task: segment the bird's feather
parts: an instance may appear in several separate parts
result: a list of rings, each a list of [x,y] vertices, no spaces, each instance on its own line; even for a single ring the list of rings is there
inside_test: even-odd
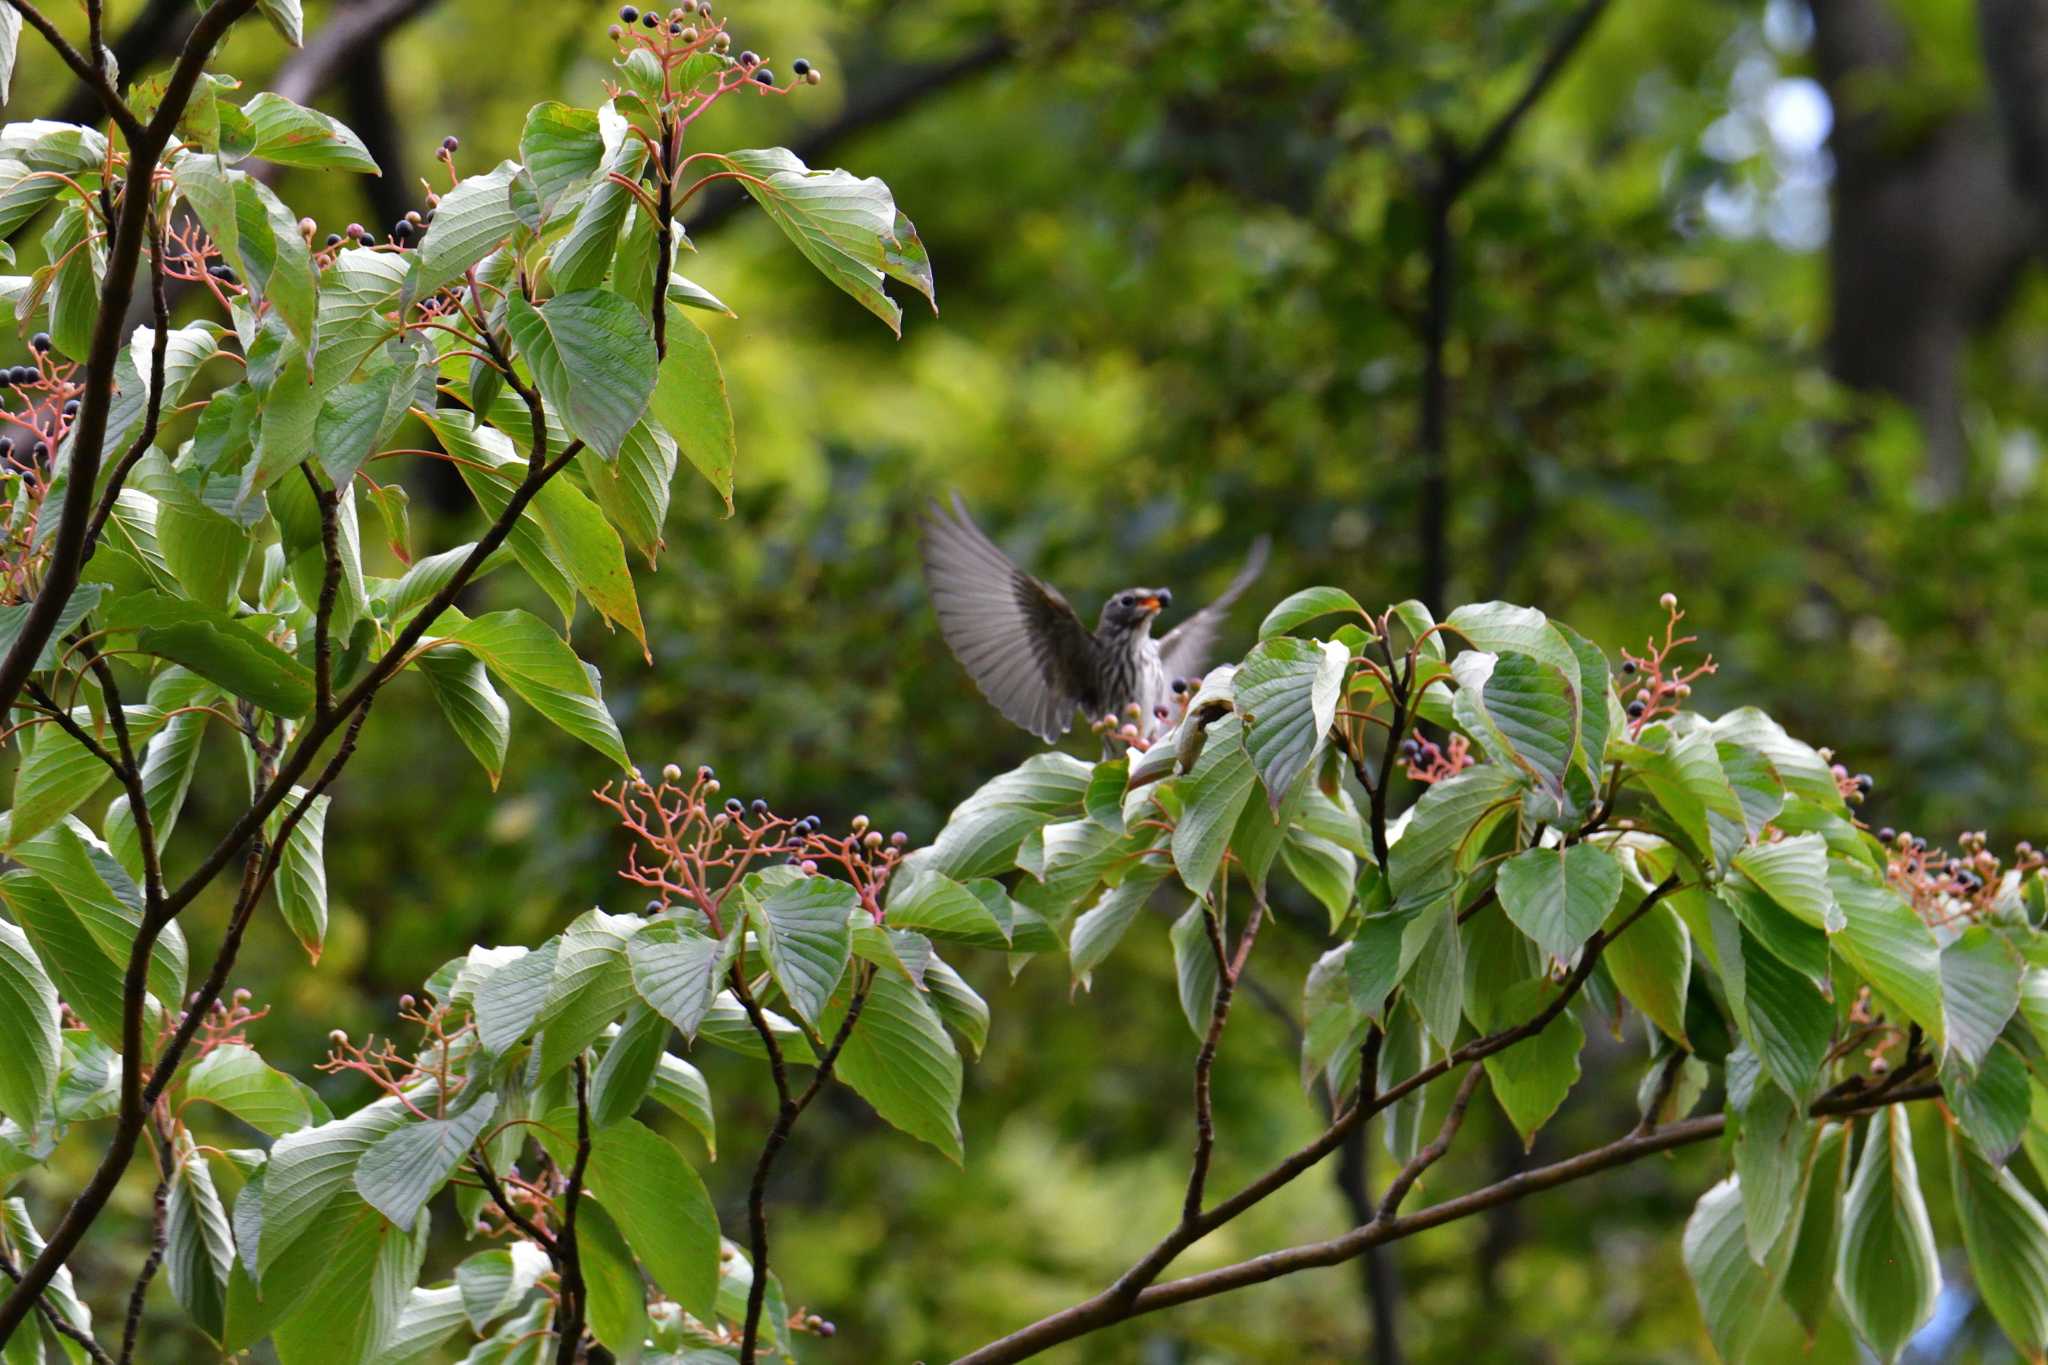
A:
[[[1023,572],[994,545],[967,514],[956,493],[951,512],[931,502],[924,522],[923,559],[928,587],[946,640],[983,694],[1008,719],[1050,743],[1069,731],[1079,699],[1085,691],[1094,639],[1057,589]]]
[[[1225,622],[1230,607],[1256,580],[1264,569],[1270,545],[1269,539],[1262,535],[1254,543],[1244,566],[1222,594],[1159,639],[1161,660],[1169,679],[1197,676],[1205,669],[1210,651]]]

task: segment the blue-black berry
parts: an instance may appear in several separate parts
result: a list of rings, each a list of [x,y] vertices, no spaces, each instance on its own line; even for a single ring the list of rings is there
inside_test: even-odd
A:
[[[39,353],[50,351],[52,344],[52,340],[49,332],[39,331],[30,338],[30,346]]]
[[[637,8],[631,5],[625,5],[619,11],[619,18],[623,23],[630,24],[637,22],[639,15]]]
[[[744,809],[743,803],[736,797],[729,797],[725,804],[725,808],[728,814],[735,816],[740,815]]]
[[[799,77],[807,76],[811,69],[811,65],[806,59],[798,58],[793,61],[792,68],[795,75]]]
[[[776,82],[772,71],[764,66],[754,71],[753,80],[765,86],[774,86]]]

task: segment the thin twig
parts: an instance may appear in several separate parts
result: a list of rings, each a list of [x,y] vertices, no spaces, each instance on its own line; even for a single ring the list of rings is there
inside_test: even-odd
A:
[[[580,1051],[575,1060],[575,1086],[577,1110],[577,1147],[563,1198],[563,1216],[556,1247],[560,1277],[560,1296],[556,1321],[558,1340],[556,1365],[574,1365],[580,1353],[587,1307],[586,1291],[577,1236],[576,1221],[591,1151],[589,1119],[589,1076],[586,1056]]]

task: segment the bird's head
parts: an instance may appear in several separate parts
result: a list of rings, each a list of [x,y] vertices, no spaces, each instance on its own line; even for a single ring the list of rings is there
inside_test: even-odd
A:
[[[1162,610],[1171,605],[1172,595],[1169,589],[1161,587],[1132,587],[1117,592],[1104,605],[1098,630],[1102,632],[1142,633]]]

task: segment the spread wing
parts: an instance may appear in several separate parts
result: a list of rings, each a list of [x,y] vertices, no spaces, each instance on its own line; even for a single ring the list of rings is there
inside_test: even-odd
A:
[[[1220,596],[1193,614],[1160,639],[1161,661],[1169,678],[1193,677],[1202,673],[1207,665],[1208,656],[1233,604],[1259,577],[1265,566],[1270,545],[1269,538],[1262,535],[1254,542],[1244,567]]]
[[[1084,687],[1094,639],[1057,589],[1024,573],[976,527],[955,493],[951,512],[932,502],[925,517],[922,554],[927,584],[946,641],[986,698],[1010,721],[1051,743],[1069,730]]]

